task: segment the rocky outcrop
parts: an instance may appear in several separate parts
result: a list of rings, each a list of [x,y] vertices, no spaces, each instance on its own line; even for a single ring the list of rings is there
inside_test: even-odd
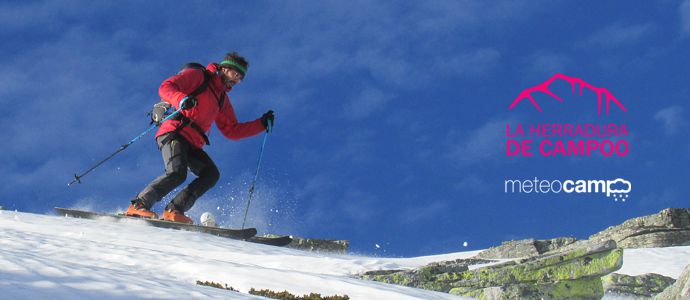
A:
[[[483,299],[544,298],[552,299],[587,298],[600,298],[604,294],[601,277],[614,271],[621,267],[623,250],[616,248],[615,242],[609,241],[586,248],[581,248],[566,252],[556,254],[544,255],[499,264],[472,270],[461,268],[444,272],[431,272],[424,268],[415,270],[417,277],[408,277],[409,271],[393,271],[389,273],[368,273],[362,277],[366,279],[427,289]]]
[[[499,259],[518,258],[531,257],[536,256],[540,254],[537,250],[534,244],[535,240],[533,239],[526,239],[522,240],[515,240],[507,241],[503,242],[500,246],[492,247],[477,254],[477,257],[489,259]]]
[[[637,299],[651,299],[653,296],[658,294],[676,281],[672,278],[657,274],[652,273],[635,276],[613,273],[602,278],[604,290],[608,293],[629,297],[633,297]]]
[[[572,244],[578,240],[573,237],[559,237],[561,238],[556,238],[544,240],[535,240],[535,246],[540,254],[555,251],[561,249],[565,246]]]
[[[466,260],[433,264],[414,270],[385,270],[365,273],[361,278],[484,299],[600,299],[604,293],[621,294],[627,297],[648,298],[672,283],[673,279],[655,274],[647,274],[639,276],[629,276],[617,274],[606,276],[621,267],[623,248],[667,247],[672,246],[690,245],[690,209],[669,208],[652,215],[632,219],[593,235],[587,240],[580,240],[570,237],[543,240],[529,239],[508,241],[479,253],[476,261]],[[658,295],[668,295],[658,299],[690,299],[690,272],[686,267],[681,279]],[[481,263],[487,263],[486,259],[520,259],[491,266],[470,270],[469,266]]]
[[[532,257],[547,254],[554,254],[592,246],[610,240],[614,240],[620,248],[635,248],[662,247],[690,245],[690,208],[667,208],[656,214],[630,219],[619,225],[612,226],[596,234],[590,236],[589,240],[578,241],[575,237],[562,237],[542,240],[528,239],[503,242],[500,246],[490,248],[479,253],[477,257],[483,259],[507,259]],[[294,241],[287,247],[312,251],[324,251],[340,253],[346,253],[350,243],[346,240],[309,239],[294,237]]]
[[[600,277],[619,269],[622,265],[623,249],[617,249],[614,241],[604,243],[557,254],[540,256],[471,271],[469,278],[455,285],[449,293],[485,299],[570,299],[574,298],[585,299],[601,298],[603,294],[603,287]]]
[[[491,263],[496,261],[470,258],[472,259],[459,259],[452,261],[436,262],[420,268],[412,270],[383,270],[366,272],[361,276],[365,279],[381,281],[396,284],[421,288],[425,288],[433,280],[435,276],[443,276],[443,274],[464,272],[469,270],[469,266],[473,265]],[[386,278],[385,280],[379,280]]]
[[[346,253],[348,249],[349,245],[349,241],[345,240],[336,240],[316,239],[296,237],[293,236],[293,241],[286,247],[297,249],[312,251],[321,251],[339,253]]]
[[[490,287],[461,294],[465,296],[481,299],[600,299],[604,294],[602,288],[601,278],[585,278],[576,280],[552,282],[548,283],[520,283],[511,285],[496,287]]]
[[[620,247],[625,248],[640,248],[677,246],[690,245],[690,209],[684,208],[667,208],[656,214],[630,219],[619,225],[610,227],[603,231],[589,237],[591,241],[615,240]]]
[[[490,248],[479,253],[478,257],[486,259],[504,259],[530,257],[547,253],[556,253],[584,247],[609,240],[614,240],[622,248],[639,248],[662,247],[690,245],[690,209],[674,208],[667,208],[656,214],[630,219],[619,225],[613,226],[593,235],[587,240],[577,240],[572,237],[565,237],[542,240],[528,239],[503,242],[500,246]]]
[[[653,299],[658,300],[677,300],[690,299],[690,265],[688,265],[681,274],[678,278],[675,283],[667,288],[661,293],[655,296]]]
[[[499,259],[520,258],[531,257],[539,255],[562,248],[567,245],[574,243],[576,239],[572,237],[564,237],[545,240],[526,239],[503,242],[502,245],[496,247],[492,247],[479,253],[476,257],[487,259]]]

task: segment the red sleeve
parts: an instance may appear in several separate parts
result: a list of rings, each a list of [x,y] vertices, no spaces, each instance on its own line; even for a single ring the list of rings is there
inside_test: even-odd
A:
[[[171,104],[176,108],[179,108],[179,104],[182,99],[192,92],[203,83],[204,75],[202,70],[194,69],[190,68],[185,70],[179,74],[166,79],[161,85],[159,89],[159,95],[161,99]]]
[[[234,140],[238,140],[254,136],[259,134],[265,130],[260,118],[249,122],[239,123],[236,116],[233,108],[228,98],[226,97],[223,106],[216,119],[216,125],[223,135],[229,139]]]

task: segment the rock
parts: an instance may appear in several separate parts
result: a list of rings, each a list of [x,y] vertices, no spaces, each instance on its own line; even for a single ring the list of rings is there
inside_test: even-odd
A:
[[[320,251],[340,253],[346,253],[348,249],[349,245],[349,241],[345,240],[336,240],[316,239],[312,239],[297,237],[293,237],[293,241],[286,247],[297,249],[312,251]]]
[[[433,283],[430,283],[434,276],[441,275],[447,273],[455,273],[468,271],[470,265],[484,264],[494,262],[490,260],[478,259],[470,258],[472,259],[459,259],[452,261],[436,262],[414,270],[382,270],[366,272],[361,277],[364,279],[380,281],[388,283],[424,288],[433,286]]]
[[[675,300],[690,299],[690,265],[687,265],[684,270],[675,282],[675,283],[667,288],[662,292],[654,297],[653,299],[658,300]]]
[[[461,280],[454,283],[454,287],[485,287],[500,286],[521,283],[551,283],[564,280],[574,280],[589,277],[600,277],[619,269],[622,265],[622,249],[617,249],[615,242],[610,241],[587,248],[582,248],[559,254],[539,256],[482,268],[460,274]]]
[[[526,239],[503,242],[500,246],[490,248],[479,253],[477,257],[488,259],[497,259],[522,258],[535,256],[559,249],[567,245],[574,243],[577,239],[570,237],[569,237],[544,240]]]
[[[536,248],[534,239],[525,239],[523,240],[516,240],[503,242],[500,246],[490,248],[479,253],[477,257],[488,259],[495,259],[518,258],[530,257],[540,255]]]
[[[561,281],[550,283],[527,283],[517,284],[499,287],[491,287],[476,290],[463,294],[463,296],[471,297],[481,299],[600,299],[603,295],[601,279],[597,277],[585,278],[577,280]]]
[[[649,297],[670,283],[669,278],[654,274],[632,277],[618,274],[609,276],[602,283],[602,277],[619,269],[622,264],[623,248],[661,247],[690,245],[690,208],[667,208],[656,214],[631,219],[593,235],[587,240],[578,241],[574,238],[559,238],[544,240],[527,239],[506,242],[481,252],[476,257],[483,259],[499,259],[524,258],[518,260],[472,270],[466,269],[467,264],[433,264],[412,271],[394,270],[375,271],[364,274],[361,278],[484,299],[542,298],[547,299],[600,299],[604,293],[604,283],[608,292],[625,294],[635,297]],[[659,295],[676,295],[658,299],[690,299],[690,272],[687,267],[681,278]]]
[[[291,236],[293,241],[285,247],[296,249],[318,252],[324,251],[325,252],[330,252],[339,253],[343,254],[347,252],[349,245],[349,240],[333,240],[323,239],[305,238],[301,237]],[[270,234],[265,235],[265,237],[282,237],[282,235]]]
[[[470,258],[466,259],[457,259],[452,261],[436,262],[431,263],[425,267],[433,268],[436,273],[461,272],[467,270],[469,266],[473,265],[486,264],[496,262],[495,260],[489,260],[477,258]]]
[[[620,294],[628,297],[633,296],[639,299],[648,299],[661,292],[676,281],[673,278],[657,274],[651,273],[635,276],[612,273],[602,278],[603,286],[606,293]]]
[[[638,248],[661,247],[690,245],[690,209],[686,208],[667,208],[656,214],[630,219],[619,225],[610,227],[603,231],[589,237],[591,241],[600,241],[612,239],[618,243],[619,247],[626,248]]]
[[[549,253],[557,253],[571,250],[611,240],[615,240],[619,248],[636,248],[659,247],[690,245],[690,208],[667,208],[656,214],[630,219],[619,225],[610,227],[605,230],[591,236],[589,240],[579,241],[571,237],[566,237],[543,240],[528,239],[503,242],[500,246],[490,248],[479,253],[478,257],[486,259],[504,259],[529,257]]]
[[[666,247],[688,245],[690,245],[690,229],[686,230],[680,230],[671,229],[657,232],[646,232],[636,236],[630,236],[621,240],[621,247],[628,248],[643,248]]]
[[[546,253],[543,255],[553,255],[561,253],[569,252],[577,249],[581,249],[583,248],[590,249],[595,248],[601,245],[603,243],[599,241],[585,240],[579,240],[572,243],[556,249],[552,251]]]
[[[563,253],[544,255],[471,270],[456,270],[440,273],[422,269],[415,270],[417,277],[411,277],[399,271],[390,273],[381,273],[362,276],[362,278],[384,282],[404,285],[483,299],[522,298],[540,298],[557,299],[580,298],[600,298],[604,293],[600,277],[617,270],[621,267],[623,250],[616,247],[615,241],[607,242],[576,249]]]
[[[535,246],[540,254],[547,253],[545,252],[555,251],[573,243],[577,241],[577,239],[573,237],[562,237],[546,240],[535,240]]]

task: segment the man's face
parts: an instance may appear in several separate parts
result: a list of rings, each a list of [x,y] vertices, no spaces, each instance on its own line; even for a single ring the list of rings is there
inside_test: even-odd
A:
[[[243,78],[243,77],[240,72],[239,72],[233,68],[231,68],[223,67],[222,69],[221,67],[222,77],[223,81],[226,87],[227,88],[231,88],[235,85],[239,83]]]

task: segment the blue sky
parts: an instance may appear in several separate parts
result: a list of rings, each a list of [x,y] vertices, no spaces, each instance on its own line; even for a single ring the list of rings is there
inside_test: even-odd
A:
[[[0,205],[22,211],[49,213],[55,205],[110,211],[126,208],[129,200],[164,169],[150,134],[86,177],[81,185],[66,187],[74,173],[80,173],[149,127],[146,113],[157,100],[158,85],[186,62],[217,62],[227,51],[236,50],[248,58],[250,66],[247,78],[229,94],[240,120],[253,120],[269,109],[276,110],[276,128],[269,137],[249,222],[261,231],[350,240],[354,253],[407,256],[485,248],[509,239],[572,236],[582,238],[632,217],[653,213],[667,207],[687,207],[690,154],[688,111],[690,35],[690,1],[636,1],[636,3],[543,1],[444,1],[422,2],[364,1],[258,1],[254,3],[217,1],[6,1],[0,4],[0,95],[4,116],[0,121],[6,138],[0,157]],[[629,129],[630,154],[624,157],[505,157],[505,124],[542,122],[579,123],[625,123]],[[213,128],[208,151],[222,171],[219,185],[199,200],[190,214],[197,217],[205,211],[214,211],[222,224],[239,226],[262,137],[235,142],[226,140]],[[558,72],[580,78],[594,85],[608,88],[629,110],[600,117],[592,112],[595,94],[572,95],[564,82],[553,85],[567,103],[561,106],[546,104],[553,112],[540,114],[526,104],[509,111],[508,106],[523,89],[539,84]],[[626,203],[599,196],[504,194],[504,180],[536,177],[548,179],[629,179],[634,187]],[[536,95],[537,100],[550,104],[548,96]],[[162,210],[165,200],[154,208]]]

